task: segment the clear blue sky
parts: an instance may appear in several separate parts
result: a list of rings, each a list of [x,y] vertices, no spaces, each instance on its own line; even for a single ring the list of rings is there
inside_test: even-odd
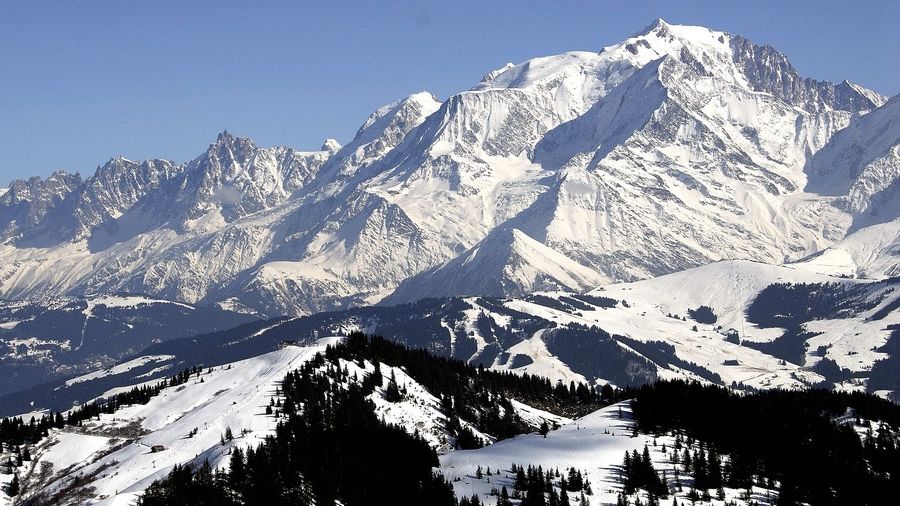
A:
[[[134,1],[3,2],[0,19],[0,183],[61,168],[91,175],[98,164],[118,154],[134,159],[160,157],[182,162],[200,154],[222,129],[253,138],[260,145],[284,145],[316,150],[327,136],[346,143],[372,109],[423,88],[442,98],[475,85],[484,73],[505,63],[572,50],[596,50],[625,38],[659,17],[678,24],[699,24],[749,37],[757,43],[767,43],[786,53],[803,75],[836,81],[849,79],[888,95],[900,93],[900,1],[661,2],[461,1],[307,2],[138,2]]]

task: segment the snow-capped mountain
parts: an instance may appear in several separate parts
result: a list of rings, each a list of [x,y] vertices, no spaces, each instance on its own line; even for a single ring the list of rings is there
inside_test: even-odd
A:
[[[900,168],[900,96],[896,96],[869,114],[854,118],[850,125],[833,136],[824,148],[815,154],[810,161],[808,171],[810,175],[807,191],[836,196],[841,206],[856,214],[855,228],[891,220],[897,217],[900,210],[900,200],[897,179]]]
[[[847,233],[897,218],[898,102],[849,82],[834,84],[801,77],[783,54],[735,35],[699,27],[669,25],[660,19],[625,41],[595,52],[572,52],[506,65],[488,73],[480,83],[441,102],[425,91],[377,109],[344,147],[329,139],[318,152],[263,147],[225,132],[203,153],[189,163],[113,159],[89,178],[62,173],[13,183],[0,199],[4,243],[0,246],[0,296],[16,298],[127,292],[274,315],[299,315],[381,301],[409,301],[432,295],[521,294],[545,289],[584,290],[605,282],[643,279],[726,259],[744,259],[776,264],[805,259],[844,239]],[[885,271],[865,268],[856,272],[879,278]]]
[[[515,228],[508,229],[501,227],[493,231],[483,240],[464,254],[436,268],[417,275],[403,282],[394,293],[383,300],[385,304],[416,301],[422,298],[459,295],[522,296],[531,292],[570,289],[586,291],[604,283],[606,279],[594,271],[555,251]]]

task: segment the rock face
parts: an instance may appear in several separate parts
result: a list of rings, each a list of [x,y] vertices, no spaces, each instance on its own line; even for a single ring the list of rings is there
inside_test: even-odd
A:
[[[899,103],[848,82],[836,84],[801,77],[782,53],[732,34],[657,21],[625,41],[596,52],[573,52],[509,64],[486,74],[480,84],[440,102],[426,91],[375,110],[346,146],[329,139],[316,153],[263,147],[225,132],[200,156],[189,162],[111,160],[88,179],[63,173],[13,183],[1,197],[0,296],[16,298],[120,292],[145,293],[172,300],[256,310],[264,314],[302,314],[379,301],[404,302],[427,296],[472,294],[515,295],[551,288],[582,290],[606,281],[633,281],[725,259],[746,259],[778,264],[807,258],[859,229],[898,218]],[[858,269],[873,277],[885,275],[877,269]]]

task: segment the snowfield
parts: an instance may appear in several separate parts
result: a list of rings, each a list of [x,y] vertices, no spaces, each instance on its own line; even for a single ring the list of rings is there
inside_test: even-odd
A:
[[[757,388],[795,388],[821,381],[821,376],[808,369],[822,358],[814,353],[821,346],[828,346],[825,357],[835,360],[840,367],[855,371],[867,371],[873,362],[887,356],[874,350],[885,343],[890,333],[889,325],[900,323],[900,313],[893,311],[877,321],[870,316],[891,304],[900,294],[888,287],[879,290],[885,295],[883,301],[871,309],[853,317],[815,320],[807,324],[807,330],[821,334],[811,338],[805,364],[783,363],[780,359],[748,347],[726,341],[726,333],[735,330],[743,341],[769,342],[785,331],[779,328],[761,328],[747,320],[746,309],[763,289],[774,283],[840,283],[853,285],[867,282],[821,275],[790,266],[775,266],[743,261],[729,261],[716,263],[648,280],[607,286],[596,289],[590,294],[627,302],[614,307],[579,311],[575,314],[516,298],[505,303],[506,307],[563,324],[572,323],[598,327],[612,334],[618,334],[642,341],[663,341],[674,346],[679,357],[721,375],[724,385],[734,382]],[[510,353],[524,353],[535,362],[516,370],[536,373],[567,382],[578,377],[543,348],[539,336],[510,348]],[[688,317],[688,309],[710,306],[718,318],[715,324],[701,324]],[[663,376],[696,378],[685,370]],[[861,389],[865,383],[842,384],[842,388]],[[545,293],[551,297],[565,297],[565,293]],[[738,363],[725,364],[727,359]]]

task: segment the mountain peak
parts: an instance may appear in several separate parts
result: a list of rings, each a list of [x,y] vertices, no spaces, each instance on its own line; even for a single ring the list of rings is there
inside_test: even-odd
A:
[[[644,66],[650,62],[666,56],[681,60],[687,51],[702,62],[702,54],[715,55],[711,60],[718,61],[724,60],[723,56],[730,55],[729,35],[703,26],[679,25],[672,25],[660,18],[632,36],[617,44],[605,47],[600,51],[600,55],[606,55],[608,59],[628,61],[637,66]]]
[[[441,102],[432,93],[426,90],[423,90],[416,93],[410,95],[401,101],[405,103],[410,102],[414,102],[420,104],[430,104],[434,102]]]
[[[676,39],[684,43],[690,43],[700,45],[717,45],[726,41],[722,37],[726,33],[699,25],[687,25],[671,24],[660,18],[658,18],[635,34],[628,38],[625,42],[632,42],[636,39],[642,39],[652,42],[652,38],[671,42]]]
[[[417,124],[425,117],[438,109],[440,102],[430,92],[421,91],[381,107],[370,115],[358,130],[351,144],[359,145],[370,142],[379,135],[383,133],[384,128],[401,118],[401,123],[408,123],[403,119],[416,120],[409,122]]]
[[[235,138],[234,135],[229,132],[226,128],[223,132],[219,133],[217,137],[216,142],[217,143],[233,142]]]
[[[335,139],[331,138],[327,138],[323,143],[321,147],[320,151],[326,151],[332,153],[334,153],[341,149],[342,145]]]
[[[121,165],[125,164],[134,163],[129,159],[122,155],[118,155],[109,159],[107,163],[103,166]]]
[[[633,36],[634,37],[644,36],[657,31],[659,35],[664,36],[667,32],[671,25],[662,18],[657,18]]]
[[[515,227],[501,227],[491,232],[487,237],[464,253],[440,266],[407,279],[382,303],[391,304],[410,302],[438,293],[442,296],[482,295],[501,296],[513,294],[520,295],[536,291],[559,290],[570,290],[581,291],[602,285],[608,281],[603,275],[554,250]]]
[[[234,156],[241,158],[245,155],[254,151],[259,148],[250,138],[237,136],[226,130],[222,132],[218,134],[215,142],[209,146],[208,153],[219,152],[223,149],[233,152]]]
[[[489,72],[483,76],[482,81],[483,82],[491,81],[504,72],[516,66],[513,62],[508,62],[503,66],[493,70]]]

